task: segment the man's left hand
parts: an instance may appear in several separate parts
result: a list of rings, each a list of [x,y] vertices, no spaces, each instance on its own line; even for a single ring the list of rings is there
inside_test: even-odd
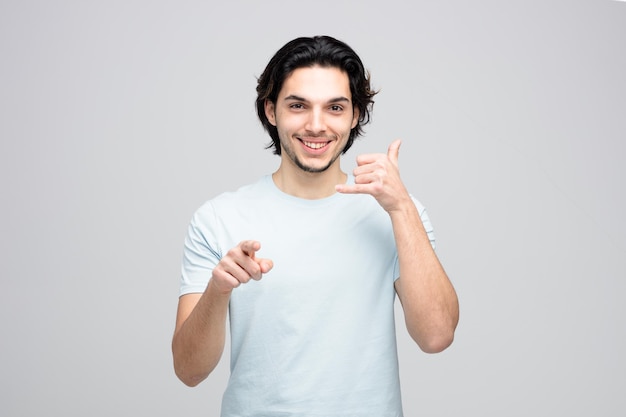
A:
[[[336,191],[341,193],[350,194],[371,194],[385,210],[390,213],[399,209],[403,203],[410,201],[410,197],[405,187],[400,178],[398,166],[398,157],[401,140],[396,140],[389,146],[387,154],[368,154],[357,156],[357,168],[354,169],[353,173],[355,181],[355,185],[342,184],[336,185]]]

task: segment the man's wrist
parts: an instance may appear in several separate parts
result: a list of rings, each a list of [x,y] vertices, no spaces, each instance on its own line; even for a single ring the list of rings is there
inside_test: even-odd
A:
[[[209,281],[206,288],[205,292],[212,297],[229,299],[232,292],[233,288],[229,288],[225,289],[221,288],[216,282],[213,276]]]

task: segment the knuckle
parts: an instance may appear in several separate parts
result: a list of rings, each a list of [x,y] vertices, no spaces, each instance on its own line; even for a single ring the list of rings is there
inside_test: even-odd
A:
[[[257,279],[261,274],[261,270],[259,266],[255,264],[255,266],[253,266],[249,269],[248,274],[249,272],[249,277],[253,279]]]
[[[226,275],[227,275],[226,269],[223,261],[220,261],[215,267],[213,270],[213,276],[215,276],[218,278],[222,278]]]

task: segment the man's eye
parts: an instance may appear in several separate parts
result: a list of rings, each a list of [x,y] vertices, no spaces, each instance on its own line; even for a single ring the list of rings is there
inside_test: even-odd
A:
[[[294,103],[290,105],[290,108],[295,109],[302,109],[305,107],[302,104],[298,103]]]
[[[330,110],[334,112],[339,112],[343,110],[343,107],[338,105],[334,105],[330,107]]]

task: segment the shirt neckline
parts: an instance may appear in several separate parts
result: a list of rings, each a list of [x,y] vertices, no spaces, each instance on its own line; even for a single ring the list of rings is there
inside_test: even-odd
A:
[[[281,199],[287,202],[301,206],[312,207],[317,207],[335,203],[335,202],[343,199],[346,195],[336,192],[330,196],[318,199],[307,199],[294,196],[284,192],[278,188],[273,179],[271,174],[263,176],[262,180],[271,193]],[[352,174],[347,174],[346,184],[350,185],[354,184],[354,178]]]

